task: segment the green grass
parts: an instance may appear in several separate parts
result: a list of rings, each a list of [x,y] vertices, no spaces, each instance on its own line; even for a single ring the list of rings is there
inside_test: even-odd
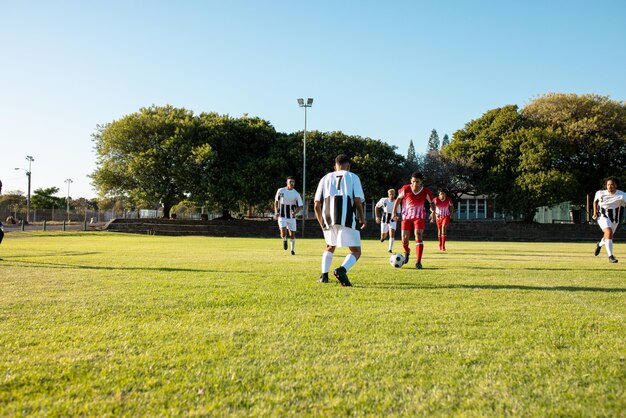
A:
[[[279,239],[182,238],[101,233],[45,233],[11,232],[0,247],[0,407],[0,416],[75,416],[79,415],[148,416],[452,416],[623,416],[626,409],[626,268],[592,256],[593,244],[448,242],[448,253],[438,253],[435,242],[426,242],[423,270],[391,268],[388,263],[387,242],[364,241],[362,260],[348,273],[355,287],[343,289],[334,278],[329,284],[317,284],[323,241],[298,239],[295,258],[283,250]],[[338,266],[347,252],[339,248],[332,266]],[[626,260],[626,246],[617,243],[614,250]]]

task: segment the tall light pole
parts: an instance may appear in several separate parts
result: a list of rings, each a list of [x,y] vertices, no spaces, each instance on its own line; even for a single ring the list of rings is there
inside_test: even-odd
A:
[[[303,180],[302,185],[303,195],[302,193],[303,201],[302,231],[302,237],[304,237],[305,231],[305,220],[307,216],[306,193],[306,143],[307,121],[307,108],[312,107],[313,102],[313,98],[307,98],[306,104],[302,98],[298,98],[297,100],[300,107],[304,108],[305,114],[304,122],[303,145]]]
[[[29,163],[28,168],[29,166],[28,170],[21,168],[15,168],[15,170],[24,170],[26,173],[28,179],[27,202],[27,208],[26,223],[28,224],[30,221],[30,214],[31,192],[31,164],[34,160],[35,159],[31,156],[26,156],[26,159]]]
[[[69,178],[64,181],[67,183],[67,201],[66,199],[67,205],[67,213],[68,223],[70,220],[70,203],[69,205],[70,199],[70,184],[74,181],[70,178]]]

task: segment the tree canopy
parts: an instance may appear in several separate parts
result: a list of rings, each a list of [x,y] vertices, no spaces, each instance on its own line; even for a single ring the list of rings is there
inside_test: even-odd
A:
[[[548,94],[531,102],[520,111],[516,106],[508,106],[488,111],[481,118],[468,122],[464,128],[453,135],[453,140],[443,150],[444,155],[450,162],[466,159],[469,169],[465,181],[479,193],[491,196],[501,211],[531,220],[537,207],[567,201],[584,205],[586,196],[600,187],[602,179],[610,175],[624,177],[626,157],[626,109],[624,104],[599,95]]]

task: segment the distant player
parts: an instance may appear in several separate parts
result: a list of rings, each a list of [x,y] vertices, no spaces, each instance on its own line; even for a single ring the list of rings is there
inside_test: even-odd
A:
[[[438,190],[438,197],[434,198],[433,201],[435,209],[435,215],[439,241],[439,251],[446,251],[445,247],[447,235],[447,228],[450,222],[454,207],[454,203],[451,198],[448,197],[443,189]]]
[[[322,256],[322,274],[318,281],[324,283],[328,283],[328,275],[336,247],[348,247],[350,253],[345,257],[341,266],[332,271],[342,286],[352,286],[347,275],[347,271],[356,264],[361,255],[361,245],[360,230],[366,227],[363,204],[365,199],[360,179],[356,174],[350,172],[350,159],[345,155],[341,154],[336,157],[334,167],[335,171],[326,174],[319,182],[314,199],[314,206],[316,218],[323,232],[326,244],[326,248]]]
[[[596,247],[594,255],[598,256],[601,250],[602,246],[605,246],[608,257],[609,263],[617,263],[618,261],[613,254],[613,236],[618,226],[626,204],[626,193],[617,189],[619,186],[617,177],[608,177],[605,181],[605,189],[596,192],[593,203],[593,219],[595,219],[605,235],[603,237]]]
[[[423,251],[423,233],[425,226],[425,202],[432,203],[433,195],[430,189],[423,186],[423,175],[419,172],[413,172],[411,179],[411,183],[403,186],[400,190],[392,211],[393,215],[393,220],[396,220],[396,212],[400,204],[402,209],[401,233],[404,252],[405,264],[408,262],[410,253],[409,243],[411,231],[414,231],[416,242],[416,253],[417,261],[415,265],[417,269],[422,269],[421,263]],[[430,218],[432,219],[432,215],[433,209],[431,208]]]
[[[380,224],[381,228],[380,230],[381,234],[380,242],[383,242],[388,236],[389,238],[388,252],[391,253],[395,239],[395,231],[397,222],[392,220],[392,211],[395,203],[396,193],[394,189],[390,189],[387,191],[388,197],[380,199],[375,206],[375,212],[376,222]],[[397,207],[398,213],[400,213],[400,208]],[[379,214],[379,209],[381,213]]]
[[[297,215],[303,207],[303,202],[301,196],[295,189],[295,177],[289,176],[286,181],[286,187],[279,188],[276,193],[274,205],[275,211],[274,217],[277,219],[281,237],[283,242],[283,249],[287,251],[287,237],[291,238],[290,239],[291,255],[295,255],[295,235],[297,228],[295,219]]]

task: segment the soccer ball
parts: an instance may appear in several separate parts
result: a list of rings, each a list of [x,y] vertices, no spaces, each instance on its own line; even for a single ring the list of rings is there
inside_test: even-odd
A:
[[[392,254],[389,260],[389,262],[393,267],[398,268],[402,267],[404,263],[404,259],[403,255],[399,254],[395,253],[397,254]]]

